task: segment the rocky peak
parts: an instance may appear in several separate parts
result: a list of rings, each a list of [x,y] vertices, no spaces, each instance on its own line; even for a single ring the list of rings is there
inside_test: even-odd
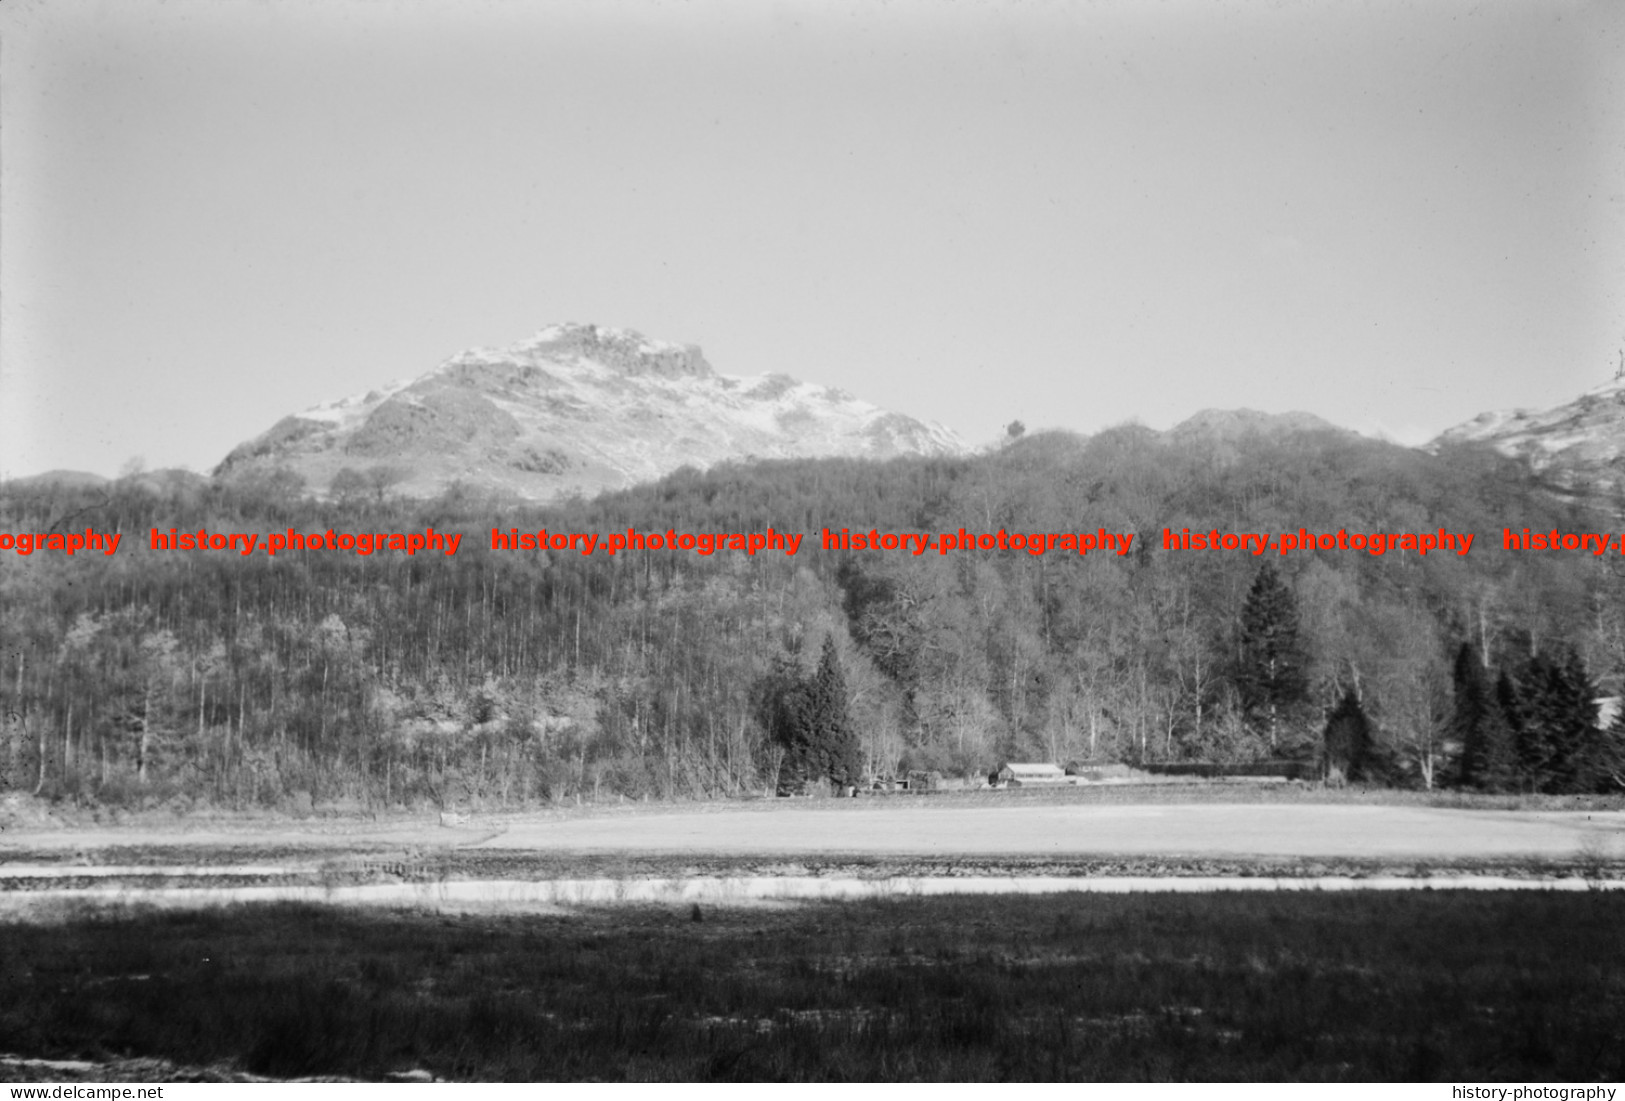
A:
[[[565,362],[591,362],[633,377],[708,378],[716,374],[697,345],[684,345],[652,339],[634,330],[586,324],[566,323],[546,327],[529,338],[500,349],[476,348],[453,357],[444,368],[491,365],[536,365]]]

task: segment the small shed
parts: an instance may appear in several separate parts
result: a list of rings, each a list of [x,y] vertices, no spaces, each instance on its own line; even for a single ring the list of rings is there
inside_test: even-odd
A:
[[[1053,763],[1018,763],[1012,762],[1006,764],[997,771],[992,779],[995,786],[1009,786],[1013,787],[1055,785],[1063,785],[1071,782],[1064,769]]]

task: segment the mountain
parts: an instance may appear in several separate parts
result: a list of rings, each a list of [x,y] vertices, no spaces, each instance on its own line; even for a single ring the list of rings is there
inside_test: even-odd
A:
[[[688,465],[704,469],[726,460],[964,454],[969,450],[950,429],[876,407],[845,392],[777,374],[739,377],[716,373],[698,347],[652,340],[635,331],[566,323],[545,328],[527,340],[502,348],[465,350],[422,376],[286,416],[262,435],[235,448],[214,471],[226,479],[278,467],[292,468],[314,489],[336,495],[353,489],[390,487],[408,496],[429,496],[455,480],[540,501],[635,485]]]
[[[1613,490],[1625,482],[1625,379],[1617,378],[1588,391],[1572,401],[1544,411],[1516,410],[1485,413],[1446,431],[1424,447],[1433,453],[1450,444],[1482,443],[1505,454],[1526,459],[1532,468],[1554,483],[1568,489]]]

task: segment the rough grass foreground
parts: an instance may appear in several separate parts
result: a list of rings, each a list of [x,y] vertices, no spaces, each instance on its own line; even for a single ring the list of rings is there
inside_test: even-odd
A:
[[[861,1079],[1621,1080],[1625,1073],[1619,1030],[1625,1006],[1625,895],[1423,892],[1414,894],[1019,897],[963,897],[725,910],[623,908],[540,915],[475,916],[271,906],[193,912],[88,914],[0,929],[0,1052],[36,1057],[147,1058],[282,1077],[330,1074],[375,1078],[411,1069],[450,1079]]]

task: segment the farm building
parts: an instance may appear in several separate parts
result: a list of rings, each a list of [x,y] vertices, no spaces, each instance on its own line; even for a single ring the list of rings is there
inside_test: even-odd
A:
[[[1072,782],[1060,766],[1046,763],[1012,763],[1004,764],[990,779],[994,786],[1009,786],[1014,787],[1065,784]]]

